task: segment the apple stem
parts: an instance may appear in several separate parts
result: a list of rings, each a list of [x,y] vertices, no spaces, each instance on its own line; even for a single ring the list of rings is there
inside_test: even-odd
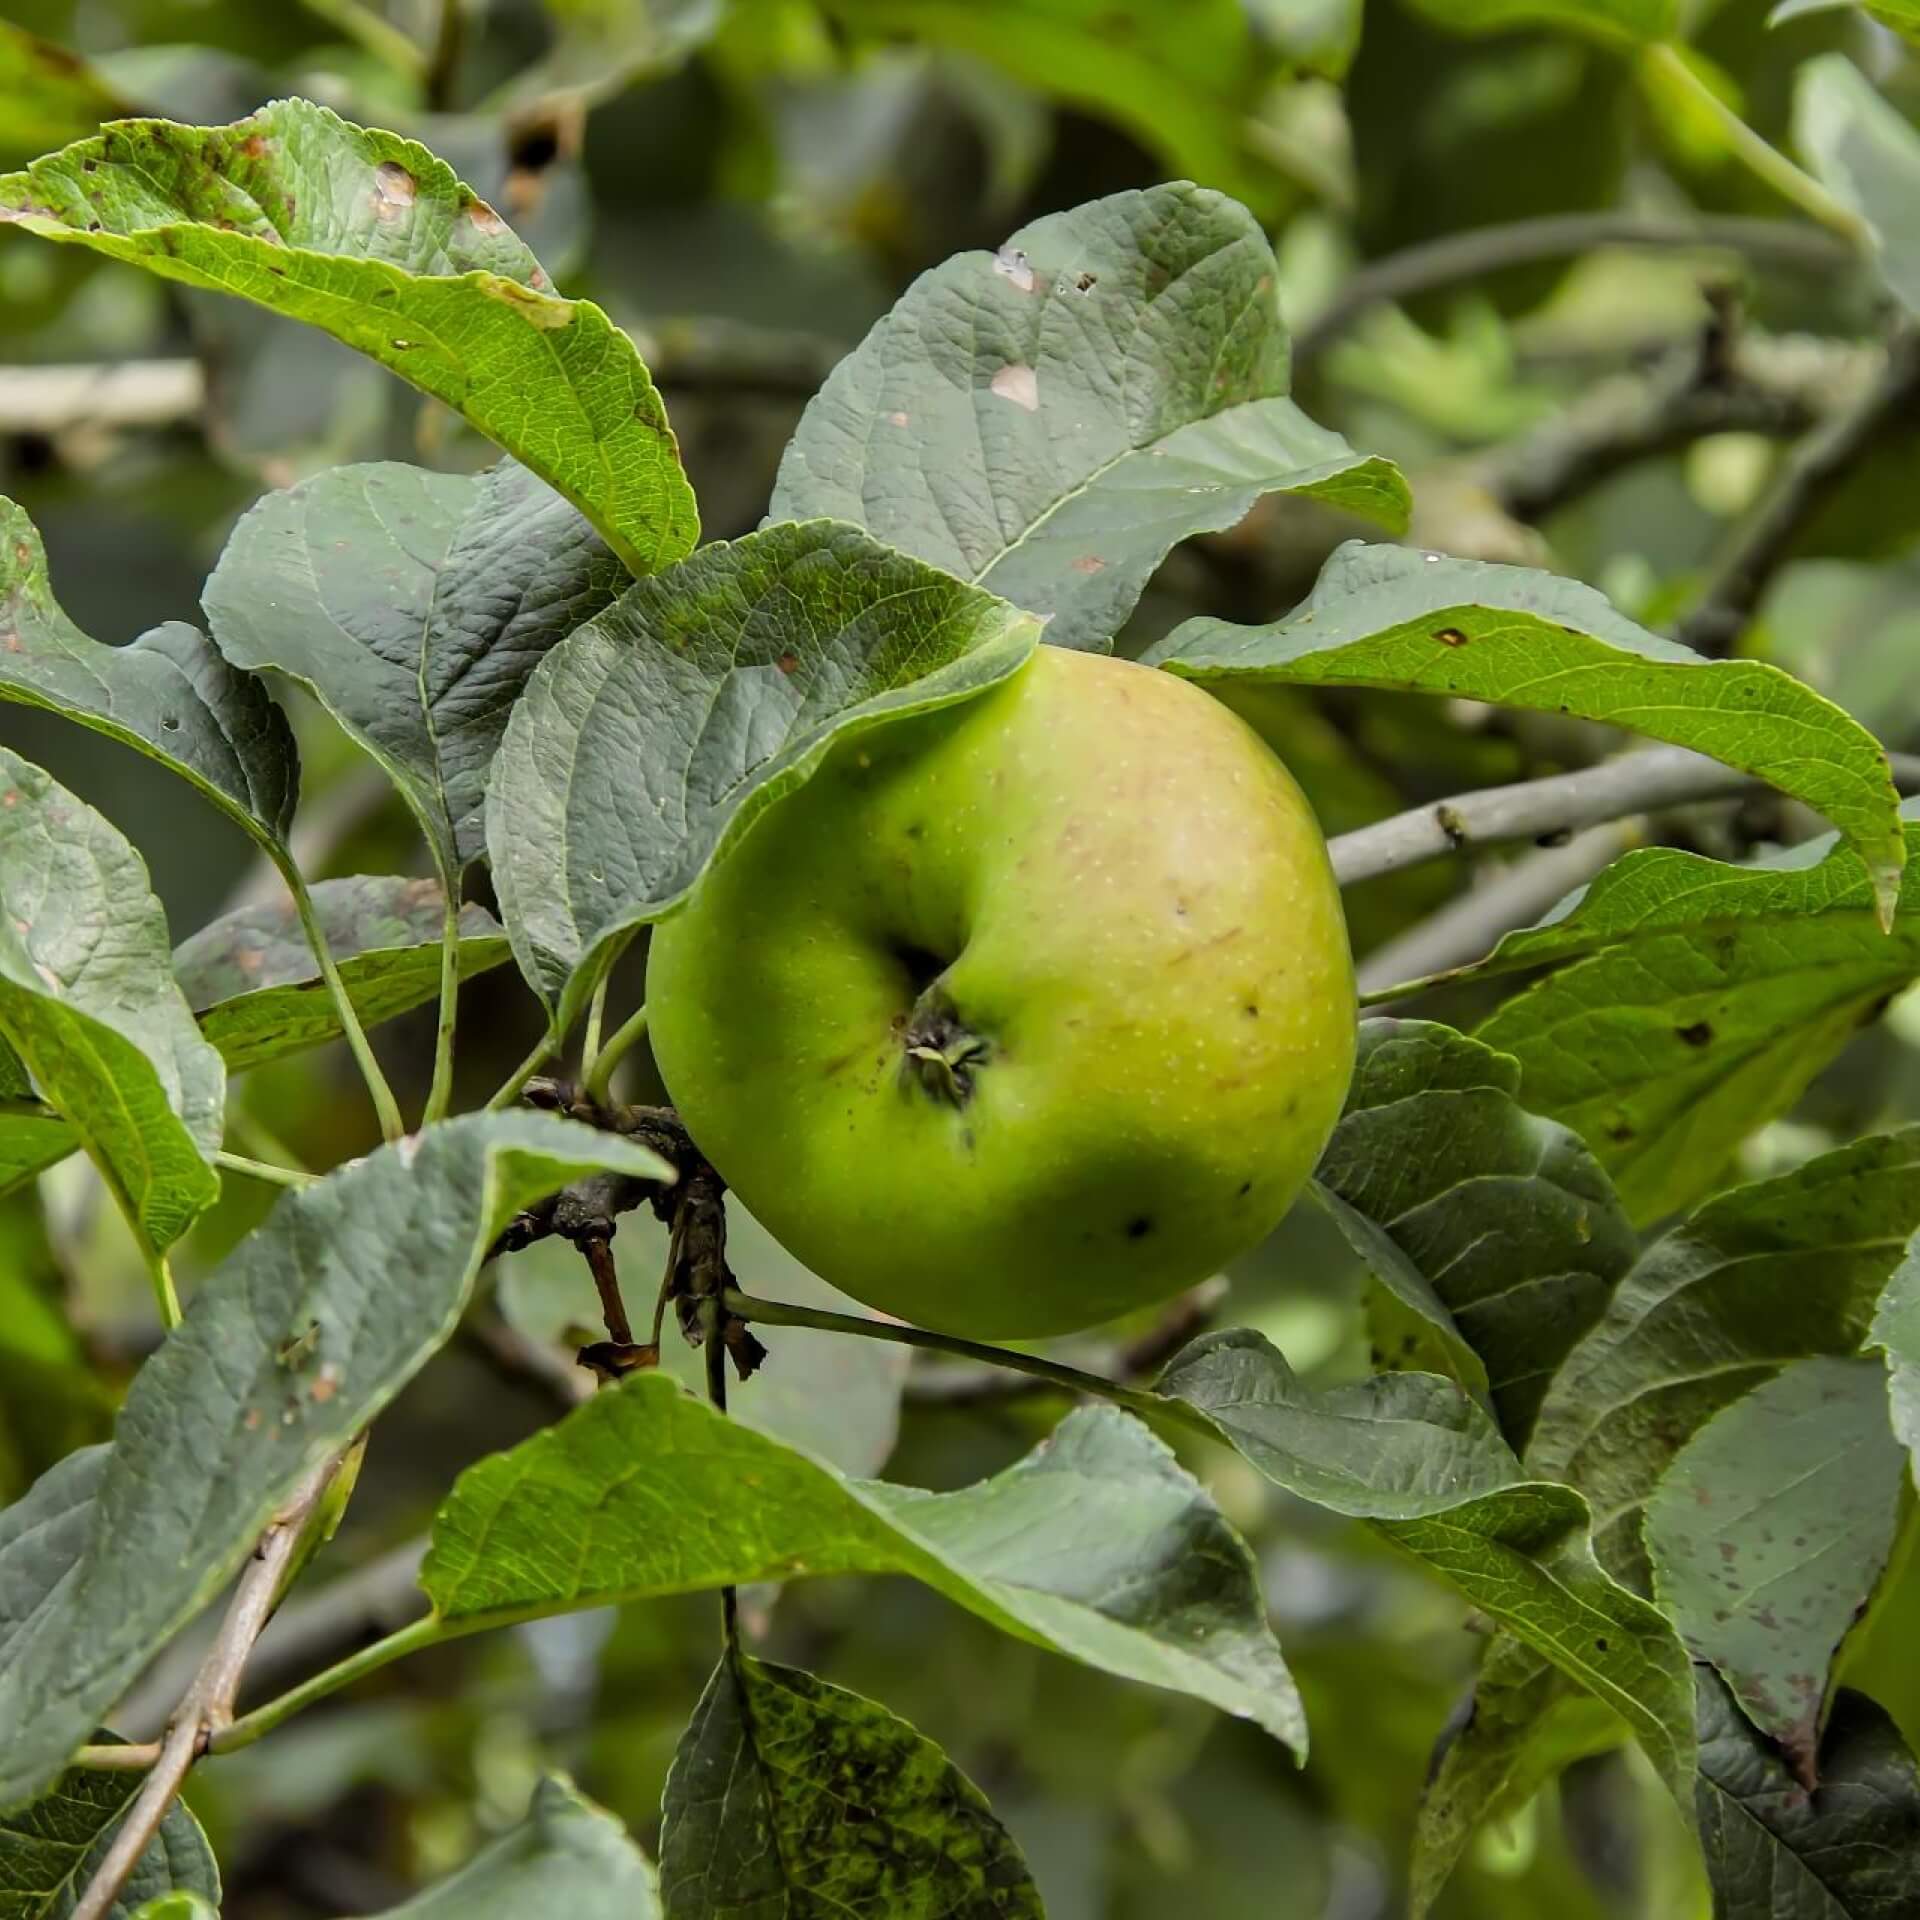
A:
[[[1205,1416],[1180,1401],[1034,1355],[918,1328],[907,1324],[758,1298],[729,1287],[720,1297],[727,1313],[737,1320],[841,1333],[915,1347],[989,1364],[1033,1376],[1067,1392],[1104,1399],[1145,1417],[1164,1417],[1213,1439],[1218,1433]]]

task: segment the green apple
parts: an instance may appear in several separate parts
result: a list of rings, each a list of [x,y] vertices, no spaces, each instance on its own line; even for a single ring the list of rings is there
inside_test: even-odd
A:
[[[1320,830],[1290,774],[1240,718],[1189,682],[1123,661],[1046,646],[996,690],[838,743],[808,783],[767,810],[653,937],[647,988],[652,1045],[668,1090],[695,1140],[752,1213],[807,1267],[875,1308],[934,1329],[980,1338],[1043,1337],[1089,1326],[1198,1282],[1269,1234],[1297,1195],[1341,1110],[1354,1061],[1356,1005],[1344,920]]]

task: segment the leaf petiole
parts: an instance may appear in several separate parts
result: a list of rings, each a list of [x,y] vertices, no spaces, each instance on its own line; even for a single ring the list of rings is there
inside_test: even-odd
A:
[[[607,1038],[604,1044],[589,1052],[584,1091],[589,1099],[603,1106],[609,1103],[611,1096],[611,1078],[621,1059],[647,1033],[648,1023],[647,1007],[644,1003]]]
[[[459,982],[459,928],[460,906],[457,884],[450,878],[443,883],[444,908],[437,1024],[433,1075],[421,1125],[429,1125],[445,1117],[451,1101]]]

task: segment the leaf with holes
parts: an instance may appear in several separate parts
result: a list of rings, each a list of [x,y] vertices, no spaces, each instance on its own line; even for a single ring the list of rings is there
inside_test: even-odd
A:
[[[1426,1374],[1386,1374],[1316,1393],[1302,1386],[1275,1347],[1250,1330],[1205,1336],[1176,1358],[1156,1389],[1197,1409],[1250,1464],[1294,1495],[1372,1524],[1389,1539],[1450,1581],[1468,1600],[1622,1717],[1675,1795],[1684,1795],[1694,1762],[1691,1687],[1686,1653],[1663,1614],[1610,1578],[1594,1560],[1588,1503],[1572,1488],[1526,1477],[1483,1409],[1448,1381]]]
[[[1809,60],[1798,70],[1794,120],[1796,142],[1823,184],[1866,223],[1881,276],[1890,290],[1910,314],[1920,314],[1920,133],[1884,99],[1854,63],[1837,52]]]
[[[667,912],[764,808],[809,777],[836,739],[970,697],[1017,671],[1038,643],[1038,623],[999,600],[886,548],[852,527],[815,523],[774,527],[736,542],[709,546],[667,575],[639,582],[544,659],[509,722],[488,790],[488,848],[502,914],[523,973],[568,1025],[601,971],[635,928]]]
[[[1008,1471],[959,1492],[940,1494],[845,1478],[821,1461],[717,1413],[655,1373],[602,1393],[545,1432],[466,1471],[437,1515],[421,1581],[443,1622],[464,1630],[647,1597],[818,1573],[907,1573],[1006,1631],[1108,1672],[1198,1696],[1303,1750],[1305,1733],[1297,1696],[1266,1622],[1251,1556],[1202,1488],[1141,1423],[1109,1407],[1072,1413],[1047,1442]],[[702,1515],[699,1527],[662,1527],[662,1511]]]
[[[1330,559],[1305,607],[1273,625],[1246,627],[1210,618],[1189,619],[1144,658],[1224,691],[1239,682],[1369,687],[1457,696],[1601,721],[1691,748],[1751,773],[1820,811],[1857,847],[1868,868],[1883,916],[1891,916],[1906,850],[1885,754],[1873,737],[1820,695],[1777,668],[1748,661],[1712,661],[1639,628],[1585,584],[1527,569],[1443,558],[1406,549],[1348,543]]]
[[[452,1332],[495,1238],[520,1208],[599,1168],[653,1179],[669,1175],[664,1163],[632,1143],[549,1115],[519,1112],[464,1116],[382,1149],[282,1198],[264,1223],[198,1287],[184,1320],[140,1370],[120,1412],[113,1446],[70,1457],[0,1518],[0,1807],[42,1792],[158,1647],[220,1590],[294,1486],[365,1427]]]
[[[206,616],[221,653],[241,668],[282,672],[310,690],[386,770],[417,817],[443,871],[451,876],[482,851],[485,779],[512,708],[540,660],[560,639],[611,602],[631,577],[583,517],[524,467],[505,461],[479,476],[441,474],[392,462],[336,468],[258,502],[238,524],[204,592]]]
[[[1701,1667],[1699,1710],[1700,1776],[1696,1792],[1699,1832],[1717,1915],[1729,1920],[1764,1915],[1776,1920],[1907,1920],[1920,1879],[1920,1766],[1886,1711],[1859,1693],[1839,1693],[1819,1751],[1819,1787],[1810,1794],[1772,1745],[1746,1721],[1718,1676]]]
[[[664,1795],[661,1880],[668,1920],[730,1920],[734,1915],[809,1912],[886,1915],[891,1920],[1043,1920],[1044,1910],[1018,1849],[979,1791],[941,1750],[883,1707],[799,1670],[771,1665],[729,1646],[718,1663],[677,1751]]]
[[[0,497],[0,697],[63,715],[135,749],[185,777],[259,842],[280,847],[291,827],[298,786],[298,758],[291,730],[262,683],[227,663],[201,632],[181,622],[167,623],[118,648],[90,639],[68,618],[54,598],[41,539],[23,510]]]
[[[1770,862],[1735,867],[1667,848],[1628,854],[1538,926],[1508,935],[1479,972],[1562,962],[1556,971],[1496,1009],[1477,1034],[1521,1062],[1523,1098],[1585,1136],[1637,1220],[1667,1217],[1714,1188],[1741,1140],[1785,1112],[1854,1034],[1920,974],[1920,880],[1904,879],[1890,935],[1881,930],[1871,885],[1857,853],[1827,837]],[[1920,843],[1920,808],[1902,808],[1909,848]]]
[[[322,106],[301,99],[278,101],[227,127],[190,128],[159,120],[124,121],[0,180],[0,218],[54,241],[80,245],[185,284],[235,295],[325,330],[450,406],[576,505],[634,572],[648,572],[690,552],[698,533],[694,503],[660,399],[630,340],[591,302],[560,299],[526,246],[426,148],[392,133],[357,128]]]
[[[1050,643],[1105,650],[1158,563],[1181,538],[1234,526],[1264,493],[1295,492],[1354,510],[1397,530],[1408,512],[1406,485],[1390,462],[1358,455],[1287,400],[1288,352],[1270,243],[1245,209],[1211,191],[1179,183],[1114,196],[1032,224],[995,253],[964,253],[923,275],[810,403],[783,461],[771,511],[775,520],[836,517],[1048,619]]]
[[[1877,1299],[1920,1221],[1920,1125],[1853,1143],[1781,1176],[1740,1187],[1709,1201],[1647,1250],[1616,1292],[1605,1316],[1573,1350],[1547,1393],[1527,1458],[1530,1468],[1582,1488],[1592,1502],[1602,1561],[1639,1586],[1648,1580],[1640,1529],[1642,1507],[1681,1448],[1713,1415],[1800,1358],[1857,1353],[1868,1334]]]
[[[412,1900],[387,1911],[381,1920],[521,1920],[533,1914],[567,1915],[569,1920],[659,1920],[663,1911],[653,1869],[618,1820],[580,1794],[562,1777],[549,1775],[538,1782],[526,1818],[481,1849],[465,1867]]]
[[[1817,1356],[1792,1363],[1706,1422],[1678,1453],[1646,1504],[1645,1533],[1656,1595],[1693,1653],[1719,1670],[1750,1719],[1781,1746],[1801,1780],[1811,1789],[1830,1666],[1838,1646],[1874,1590],[1892,1549],[1906,1459],[1888,1424],[1886,1369],[1877,1359]]]
[[[61,1775],[46,1797],[0,1817],[0,1920],[65,1920],[92,1879],[114,1837],[117,1823],[142,1784],[143,1774],[135,1769],[74,1768]],[[183,1803],[173,1802],[103,1919],[124,1920],[147,1903],[171,1896],[196,1896],[217,1904],[221,1883],[213,1853],[199,1824]]]
[[[1597,1320],[1636,1252],[1635,1239],[1605,1176],[1575,1135],[1519,1106],[1520,1070],[1512,1059],[1435,1023],[1364,1021],[1348,1103],[1314,1174],[1354,1251],[1417,1322],[1403,1337],[1417,1342],[1420,1325],[1437,1332],[1443,1359],[1460,1346],[1472,1357],[1466,1368],[1448,1367],[1470,1387],[1483,1384],[1510,1444],[1523,1446],[1546,1385],[1576,1340]]]
[[[334,1003],[326,991],[291,900],[239,909],[209,924],[175,949],[172,968],[205,1036],[235,1073],[333,1041],[341,1032]],[[313,904],[362,1028],[371,1028],[433,998],[439,987],[444,896],[436,881],[399,876],[358,876],[322,881],[312,887]],[[471,903],[461,907],[458,964],[462,980],[506,962],[510,951],[504,932],[484,909]]]
[[[218,1196],[219,1184],[210,1162],[223,1134],[225,1075],[220,1057],[202,1038],[170,971],[166,921],[138,853],[105,819],[30,764],[0,748],[0,1032],[43,1101],[67,1124],[96,1163],[151,1262]],[[20,1109],[15,1114],[16,1151],[30,1158],[36,1110]]]

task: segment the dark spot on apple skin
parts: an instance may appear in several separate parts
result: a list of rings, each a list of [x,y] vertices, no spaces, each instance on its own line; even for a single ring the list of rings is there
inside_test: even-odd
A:
[[[1131,1219],[1127,1224],[1125,1229],[1126,1237],[1132,1240],[1140,1240],[1152,1232],[1154,1223],[1149,1216],[1142,1215]]]
[[[1243,1015],[1250,1019],[1258,1019],[1260,1012],[1257,1004],[1249,1003],[1243,1007]]]
[[[921,822],[914,822],[906,827],[905,836],[910,840],[917,841],[923,838],[925,833],[925,825]]]
[[[1242,1182],[1237,1191],[1236,1198],[1246,1198],[1252,1191],[1253,1183],[1250,1179]]]
[[[1697,1048],[1707,1046],[1715,1036],[1710,1022],[1702,1020],[1686,1026],[1675,1028],[1676,1036],[1686,1045]]]

